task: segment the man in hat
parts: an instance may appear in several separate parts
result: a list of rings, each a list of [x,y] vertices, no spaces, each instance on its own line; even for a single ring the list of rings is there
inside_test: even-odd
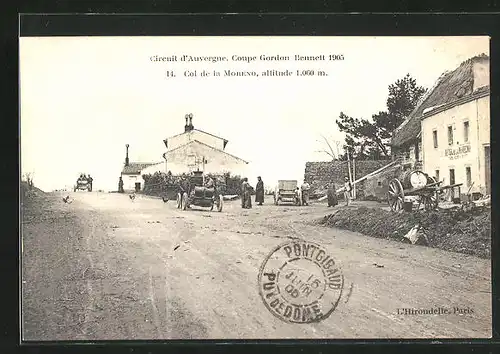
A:
[[[256,193],[255,202],[259,204],[260,206],[263,204],[264,200],[264,185],[262,180],[260,176],[256,178],[258,179],[258,181],[256,185]]]
[[[345,179],[344,188],[344,195],[346,202],[346,206],[348,206],[350,201],[352,188],[352,185],[348,177],[346,175]]]

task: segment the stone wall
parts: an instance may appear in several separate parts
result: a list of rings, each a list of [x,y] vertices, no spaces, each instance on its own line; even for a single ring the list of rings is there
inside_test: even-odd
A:
[[[331,162],[307,162],[305,168],[305,173],[304,178],[311,186],[313,194],[323,195],[326,191],[325,186],[329,183],[334,182],[337,189],[341,188],[344,183],[344,177],[348,175],[348,165],[346,161],[333,161]],[[382,196],[381,190],[387,187],[387,182],[382,185],[372,179],[370,183],[362,182],[356,185],[356,194],[357,198],[362,199],[369,197],[373,197]],[[390,160],[365,160],[355,162],[355,179],[358,179],[390,163]],[[387,174],[384,174],[383,180],[388,179]],[[392,176],[393,172],[388,175]],[[383,194],[385,194],[385,189]]]

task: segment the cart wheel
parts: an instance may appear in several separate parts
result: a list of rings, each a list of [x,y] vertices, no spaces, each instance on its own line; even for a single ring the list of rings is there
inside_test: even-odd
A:
[[[181,203],[182,197],[181,193],[177,193],[176,202],[177,209],[180,209],[181,207]]]
[[[182,210],[186,210],[187,208],[188,198],[187,193],[185,193],[182,195],[181,202],[181,206]]]
[[[390,181],[388,188],[388,203],[392,211],[399,211],[403,209],[404,193],[403,188],[400,181],[398,179],[394,179]]]
[[[217,205],[217,211],[220,212],[222,211],[223,205],[223,199],[222,195],[219,195],[219,199]]]

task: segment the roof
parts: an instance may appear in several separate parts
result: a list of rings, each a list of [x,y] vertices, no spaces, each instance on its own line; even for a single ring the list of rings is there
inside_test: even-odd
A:
[[[136,174],[140,174],[142,170],[150,166],[157,164],[158,163],[151,163],[153,162],[148,163],[138,162],[130,162],[128,166],[124,166],[122,171],[121,174],[125,175]]]
[[[231,157],[241,161],[244,163],[248,164],[248,162],[240,158],[228,153],[224,151],[213,147],[209,145],[199,141],[195,139],[185,144],[179,146],[167,152],[166,154],[168,157],[168,154],[172,152],[192,144],[196,143],[209,148],[210,149],[226,155],[231,156]]]
[[[456,106],[464,104],[471,101],[476,100],[480,98],[490,96],[490,85],[477,88],[471,95],[469,95],[452,102],[434,107],[431,108],[423,113],[420,120],[424,119],[437,114],[443,111],[448,110]],[[422,134],[419,132],[419,136]]]
[[[204,131],[199,129],[195,129],[195,128],[191,130],[186,132],[186,131],[175,135],[168,138],[168,139],[176,137],[190,132],[191,131],[197,131],[214,137],[220,139],[224,141],[224,148],[228,142],[228,140],[218,136]]]
[[[436,82],[434,86],[425,94],[412,112],[400,126],[395,130],[392,140],[391,145],[396,147],[404,145],[409,142],[418,138],[421,128],[421,118],[425,110],[433,107],[437,108],[439,106],[447,105],[456,101],[460,101],[464,98],[473,94],[474,80],[473,64],[477,62],[489,61],[489,56],[483,54],[471,58],[465,61],[457,68],[450,72],[444,72]]]

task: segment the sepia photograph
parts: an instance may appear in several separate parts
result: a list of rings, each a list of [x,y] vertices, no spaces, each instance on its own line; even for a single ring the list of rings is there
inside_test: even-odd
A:
[[[19,41],[20,312],[21,341],[300,339],[449,339],[492,338],[490,96],[490,38],[486,36],[68,36],[54,37],[20,36]]]

